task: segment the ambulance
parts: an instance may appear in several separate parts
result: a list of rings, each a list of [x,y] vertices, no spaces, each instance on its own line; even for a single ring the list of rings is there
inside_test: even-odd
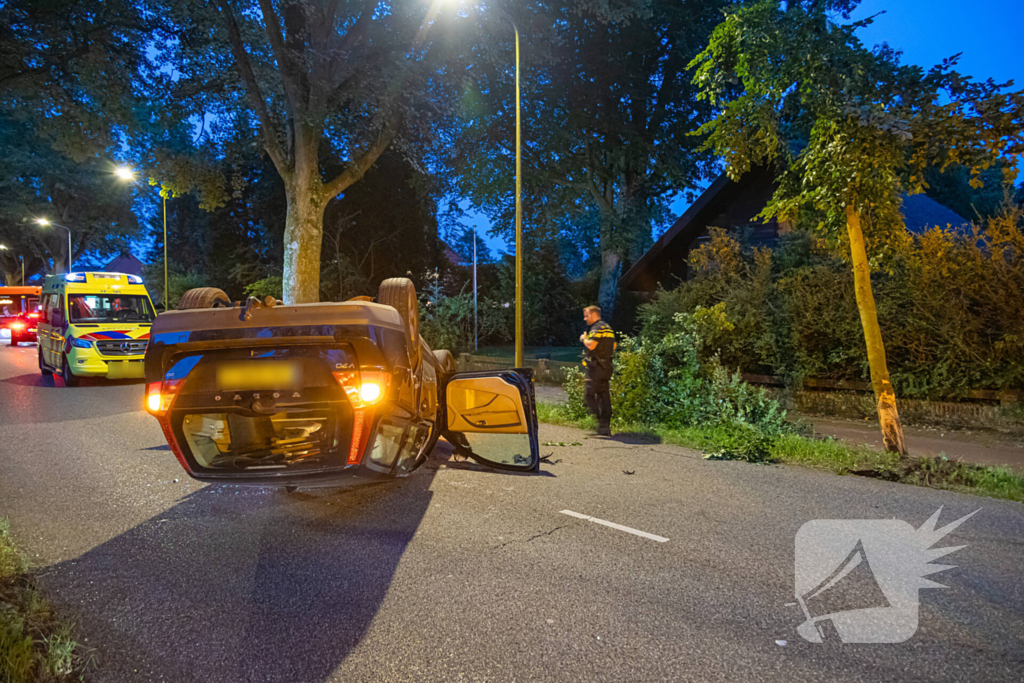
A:
[[[141,277],[113,272],[74,272],[66,274],[47,276],[41,294],[38,329],[39,369],[44,376],[59,374],[68,388],[78,385],[82,377],[101,377],[109,379],[144,378],[144,358],[156,312]]]

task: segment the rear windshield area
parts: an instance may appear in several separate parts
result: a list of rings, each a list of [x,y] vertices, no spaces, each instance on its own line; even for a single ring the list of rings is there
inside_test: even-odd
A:
[[[342,467],[346,465],[351,441],[353,417],[351,407],[332,373],[354,366],[354,356],[348,348],[311,345],[287,348],[226,350],[178,357],[166,374],[167,379],[183,381],[171,413],[171,422],[182,449],[201,471],[226,473]]]

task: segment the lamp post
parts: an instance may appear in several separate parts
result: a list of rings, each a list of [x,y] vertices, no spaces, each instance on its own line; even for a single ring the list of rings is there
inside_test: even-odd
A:
[[[169,308],[168,264],[167,241],[167,225],[166,196],[162,190],[160,194],[162,201],[163,225],[163,256],[164,274],[163,303],[165,311]],[[129,166],[120,166],[115,171],[116,175],[122,180],[129,182],[135,182],[135,173]]]
[[[72,251],[71,230],[66,226],[54,223],[44,218],[38,218],[35,222],[39,225],[45,227],[58,227],[66,230],[68,234],[68,273],[72,272]]]
[[[523,331],[522,308],[523,285],[522,278],[522,240],[521,211],[521,144],[520,121],[520,68],[519,35],[517,26],[512,22],[515,35],[515,52],[516,60],[515,71],[516,93],[516,181],[516,282],[515,321],[515,367],[523,367]]]

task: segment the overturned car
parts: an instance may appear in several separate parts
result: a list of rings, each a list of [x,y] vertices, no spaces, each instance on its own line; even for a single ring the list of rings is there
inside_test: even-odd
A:
[[[146,410],[158,419],[171,450],[189,475],[205,482],[275,486],[356,484],[407,475],[423,463],[442,434],[462,454],[497,469],[535,471],[539,462],[534,391],[530,370],[457,373],[451,353],[431,350],[419,335],[417,298],[412,282],[398,277],[382,283],[376,303],[365,296],[347,302],[283,305],[270,299],[233,304],[220,289],[204,288],[185,293],[178,310],[160,314],[154,322],[145,358]]]

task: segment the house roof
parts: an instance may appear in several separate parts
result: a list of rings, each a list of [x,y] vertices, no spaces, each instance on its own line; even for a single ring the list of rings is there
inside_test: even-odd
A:
[[[753,188],[753,196],[766,200],[765,191],[769,186],[774,191],[774,179],[767,169],[757,169],[746,174],[738,181],[732,181],[724,174],[720,175],[673,224],[620,278],[620,287],[627,289],[634,288],[639,280],[646,279],[668,259],[681,257],[702,231],[730,211],[730,205],[742,200],[748,202],[751,197],[742,198],[742,193]],[[936,226],[959,228],[969,225],[969,221],[943,205],[923,194],[902,196],[902,210],[907,230],[919,234]],[[748,206],[738,212],[738,216],[752,218],[764,208],[763,204],[755,208]]]
[[[132,254],[128,252],[117,257],[110,261],[103,269],[108,272],[118,272],[140,276],[143,270],[144,264]]]
[[[903,195],[901,211],[904,217],[906,228],[912,233],[920,233],[935,227],[945,228],[948,226],[954,228],[960,228],[970,225],[969,221],[940,203],[923,194]]]

